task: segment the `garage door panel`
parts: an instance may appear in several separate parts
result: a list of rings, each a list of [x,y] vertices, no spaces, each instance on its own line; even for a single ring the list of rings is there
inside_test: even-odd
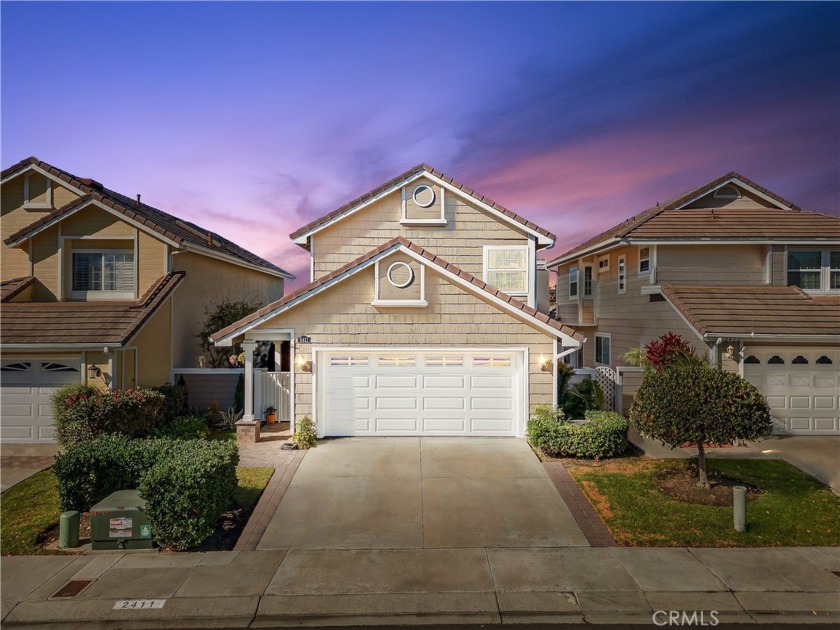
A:
[[[523,398],[521,373],[524,368],[520,353],[493,352],[485,362],[474,363],[473,352],[448,351],[444,361],[440,351],[401,351],[389,355],[386,351],[353,350],[357,363],[351,366],[341,359],[348,355],[323,351],[324,360],[319,360],[318,407],[326,416],[323,421],[324,435],[468,435],[474,433],[485,435],[516,435],[517,409]],[[368,420],[364,427],[359,423],[362,419]],[[354,417],[358,422],[347,422]]]
[[[787,409],[787,396],[766,396],[767,405],[772,408]]]
[[[450,409],[464,410],[466,407],[466,402],[464,398],[460,397],[454,397],[444,398],[425,395],[423,398],[423,409],[427,410]]]
[[[827,375],[817,374],[815,377],[815,387],[819,388],[830,389],[836,389],[838,386],[838,377],[831,375],[832,376]]]
[[[838,422],[837,418],[830,417],[822,418],[817,416],[814,420],[814,429],[822,431],[836,431],[838,428]]]
[[[811,396],[790,396],[788,408],[793,409],[811,409]]]
[[[427,432],[444,433],[442,432],[453,433],[466,433],[466,421],[463,417],[457,418],[431,418],[427,417],[423,419],[423,430]]]
[[[812,380],[811,375],[800,375],[792,374],[790,377],[790,386],[794,388],[808,388],[812,386]]]
[[[807,417],[789,416],[789,425],[792,430],[808,430],[812,429],[811,417]]]
[[[838,398],[831,396],[814,396],[814,409],[820,409],[833,410],[838,408]]]
[[[2,436],[3,440],[32,441],[33,439],[33,431],[34,427],[32,425],[22,426],[10,425],[4,420],[2,428]]]
[[[466,387],[466,379],[462,376],[453,376],[447,375],[443,376],[433,375],[427,375],[422,377],[422,387],[426,390],[435,388],[446,389],[451,389],[455,388],[460,389]]]

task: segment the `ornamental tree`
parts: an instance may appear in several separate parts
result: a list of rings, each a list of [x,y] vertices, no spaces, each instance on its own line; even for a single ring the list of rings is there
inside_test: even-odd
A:
[[[709,488],[705,457],[704,445],[730,443],[736,440],[754,440],[770,434],[773,428],[767,404],[757,388],[736,374],[719,371],[699,362],[669,364],[661,369],[647,371],[630,410],[630,423],[644,436],[655,439],[674,448],[686,442],[696,443],[698,448],[699,485]]]
[[[695,348],[679,335],[669,331],[647,344],[644,349],[644,359],[640,362],[657,370],[677,362],[691,361],[695,359]]]
[[[262,304],[258,301],[233,301],[225,299],[219,302],[206,307],[204,320],[201,324],[200,332],[196,335],[210,368],[235,367],[238,363],[237,358],[242,352],[241,344],[234,344],[229,347],[216,347],[210,339],[213,334],[245,317],[260,308]]]

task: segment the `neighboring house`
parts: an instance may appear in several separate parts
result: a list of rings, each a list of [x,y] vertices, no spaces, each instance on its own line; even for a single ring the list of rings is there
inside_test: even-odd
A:
[[[584,336],[534,308],[542,298],[546,312],[548,291],[538,288],[537,252],[554,244],[554,235],[426,165],[418,166],[293,233],[290,238],[311,254],[311,283],[214,335],[217,345],[243,340],[248,360],[256,341],[290,341],[294,359],[290,385],[294,418],[313,417],[320,435],[523,435],[531,408],[556,401],[555,356],[578,348]],[[254,383],[246,376],[246,419],[252,418],[251,395]]]
[[[283,295],[284,280],[293,276],[227,240],[193,224],[105,188],[95,180],[79,178],[34,158],[28,158],[2,172],[2,305],[0,309],[0,351],[2,355],[2,442],[52,442],[53,434],[49,397],[56,388],[69,383],[89,383],[100,387],[123,388],[160,385],[168,381],[174,368],[196,368],[202,351],[197,336],[207,306],[224,299],[270,302]]]
[[[767,399],[780,432],[804,434],[839,434],[840,422],[840,218],[804,210],[736,173],[730,173],[694,190],[628,219],[547,263],[557,271],[557,319],[583,332],[588,339],[575,367],[618,366],[625,364],[623,354],[669,331],[677,332],[707,354],[711,365],[739,373],[759,387]]]

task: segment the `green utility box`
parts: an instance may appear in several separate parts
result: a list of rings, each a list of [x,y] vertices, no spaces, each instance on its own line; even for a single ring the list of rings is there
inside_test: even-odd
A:
[[[151,524],[145,512],[145,503],[137,490],[124,490],[113,493],[91,508],[90,513],[90,525],[92,549],[97,550],[122,549],[151,549],[153,545]]]

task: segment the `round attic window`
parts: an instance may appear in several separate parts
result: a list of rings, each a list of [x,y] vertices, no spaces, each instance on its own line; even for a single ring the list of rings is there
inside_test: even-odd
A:
[[[436,196],[435,193],[431,187],[425,184],[415,187],[412,193],[412,200],[419,206],[425,208],[432,206],[434,204]]]
[[[388,281],[396,288],[404,288],[410,285],[414,278],[414,273],[410,266],[405,262],[399,261],[393,263],[388,267],[387,274]]]

